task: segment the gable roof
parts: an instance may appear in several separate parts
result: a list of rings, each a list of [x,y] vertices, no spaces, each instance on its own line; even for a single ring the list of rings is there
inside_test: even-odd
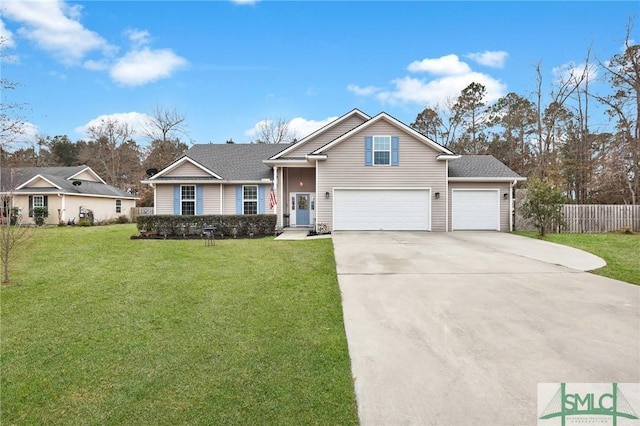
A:
[[[450,180],[466,180],[479,179],[486,180],[490,179],[499,180],[523,180],[527,179],[519,175],[497,159],[491,155],[462,155],[460,158],[449,162],[448,169]]]
[[[223,179],[229,181],[259,181],[263,179],[271,179],[273,175],[272,169],[262,161],[287,148],[291,144],[196,144],[186,151],[184,156],[174,162],[169,167],[187,157]],[[162,177],[162,171],[156,175],[148,180],[179,179],[178,177]]]
[[[302,139],[294,144],[292,144],[287,148],[269,158],[271,160],[277,159],[291,151],[298,148],[319,135],[336,126],[354,116],[357,116],[365,120],[369,120],[371,117],[358,109],[354,107],[354,109],[332,121],[314,132],[306,136]]]
[[[138,197],[113,186],[105,184],[96,173],[84,164],[83,166],[63,167],[19,167],[3,168],[0,181],[0,190],[3,192],[12,192],[16,194],[37,192],[40,193],[63,193],[71,195],[79,195],[96,196],[137,199]],[[93,175],[100,179],[100,182],[91,181],[73,178],[85,170],[89,171]],[[54,186],[52,187],[36,187],[32,188],[27,185],[39,178],[41,178]],[[72,184],[76,180],[82,183],[79,185]]]
[[[455,155],[453,152],[441,145],[433,141],[395,118],[384,112],[381,113],[349,131],[337,138],[312,152],[311,155],[319,155],[323,154],[334,146],[371,126],[379,121],[383,120],[414,137],[442,154]]]

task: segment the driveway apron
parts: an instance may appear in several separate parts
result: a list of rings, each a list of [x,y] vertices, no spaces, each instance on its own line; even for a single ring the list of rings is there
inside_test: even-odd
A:
[[[640,287],[581,271],[604,265],[601,259],[577,250],[507,234],[471,232],[440,233],[400,232],[334,232],[333,239],[347,337],[361,425],[477,425],[536,424],[538,419],[537,384],[542,383],[611,383],[640,382]]]

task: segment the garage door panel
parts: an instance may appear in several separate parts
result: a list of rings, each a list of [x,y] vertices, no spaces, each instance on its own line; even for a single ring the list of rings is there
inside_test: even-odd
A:
[[[379,189],[359,189],[355,190],[338,189],[334,190],[334,230],[430,230],[430,191],[426,189],[391,190]]]
[[[499,230],[500,203],[498,190],[491,189],[489,190],[452,190],[452,230]]]

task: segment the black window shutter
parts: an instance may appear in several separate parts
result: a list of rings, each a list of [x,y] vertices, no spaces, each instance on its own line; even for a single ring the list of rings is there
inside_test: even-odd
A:
[[[29,198],[29,217],[33,217],[33,196],[30,195]]]
[[[48,196],[44,196],[43,199],[44,197],[44,207],[47,208],[48,206]]]

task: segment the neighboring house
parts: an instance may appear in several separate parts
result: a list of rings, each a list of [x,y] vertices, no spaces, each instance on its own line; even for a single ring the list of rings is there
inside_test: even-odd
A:
[[[3,202],[2,209],[3,219],[7,218],[10,208],[19,208],[23,223],[28,224],[33,223],[33,208],[38,207],[48,208],[47,224],[57,224],[75,218],[76,223],[91,211],[95,221],[106,220],[124,215],[131,219],[131,208],[135,207],[138,197],[107,184],[88,166],[77,166],[73,167],[25,167],[3,168],[0,172],[0,191]]]
[[[355,109],[295,143],[288,145],[242,144],[219,144],[195,145],[182,156],[157,174],[143,182],[155,188],[155,214],[243,214],[276,213],[279,227],[316,227],[320,230],[401,230],[445,231],[454,230],[490,230],[509,231],[512,226],[512,187],[524,179],[492,156],[461,156],[434,142],[386,113],[371,117]],[[277,204],[271,208],[269,193],[273,189]]]

